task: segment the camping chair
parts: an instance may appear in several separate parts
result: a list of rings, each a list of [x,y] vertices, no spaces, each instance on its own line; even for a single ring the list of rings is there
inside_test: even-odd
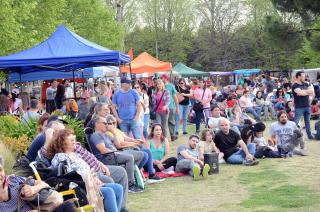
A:
[[[71,195],[73,196],[73,200],[74,200],[77,206],[79,212],[90,211],[95,211],[95,207],[92,205],[85,205],[81,207],[79,203],[79,201],[76,194],[76,191],[73,189],[77,187],[78,186],[69,186],[73,188],[70,189],[65,191],[59,192],[62,196],[63,197]],[[35,176],[36,180],[42,181],[42,180],[38,171],[36,167],[37,162],[33,161],[35,162],[31,162],[29,165],[33,171]]]
[[[117,160],[116,154],[114,154],[118,151],[112,151],[114,152],[110,152],[102,154],[96,154],[95,156],[101,161],[114,161],[114,163],[112,164],[105,164],[108,165],[119,165],[118,161]],[[87,126],[84,130],[85,140],[84,138],[85,144],[85,148],[93,154],[94,154],[90,143],[91,136],[94,132],[92,128],[88,127]]]

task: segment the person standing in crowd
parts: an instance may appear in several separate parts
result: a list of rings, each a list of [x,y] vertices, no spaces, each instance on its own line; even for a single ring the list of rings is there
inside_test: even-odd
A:
[[[150,103],[149,97],[147,93],[147,91],[148,89],[146,84],[144,83],[142,83],[141,86],[142,97],[143,103],[144,112],[143,123],[143,134],[144,138],[147,138],[149,133],[149,129],[150,113],[149,103]]]
[[[190,87],[186,85],[186,82],[184,78],[180,78],[178,82],[180,83],[177,85],[176,86],[176,90],[178,91],[177,95],[179,103],[179,109],[180,115],[179,113],[176,117],[176,123],[175,132],[178,137],[179,131],[180,121],[182,118],[183,124],[183,133],[184,135],[187,134],[187,128],[186,130],[187,123],[187,119],[189,111],[189,106],[190,102],[189,99],[192,95],[192,93],[190,91]]]
[[[139,82],[135,82],[133,86],[134,90],[136,90],[138,92],[141,105],[142,109],[139,115],[138,126],[140,131],[140,135],[143,135],[144,121],[144,113],[145,109],[144,102],[142,95],[143,94],[141,90],[141,86]],[[145,139],[146,139],[146,137],[142,137]]]
[[[118,122],[121,130],[128,135],[132,132],[132,134],[135,139],[141,139],[140,131],[138,123],[142,109],[141,101],[140,100],[139,95],[136,90],[131,89],[131,80],[122,77],[121,82],[121,89],[117,91],[114,95],[112,99],[112,111]]]
[[[82,121],[86,120],[86,116],[90,113],[90,106],[91,108],[90,99],[90,95],[88,91],[84,91],[81,96],[81,99],[77,101],[78,106],[78,110],[79,112],[78,116]]]
[[[150,133],[148,142],[146,143],[146,147],[151,150],[152,156],[154,169],[158,172],[163,171],[168,168],[173,167],[174,171],[177,161],[178,160],[174,157],[169,157],[170,153],[169,150],[169,143],[165,137],[163,135],[163,131],[161,125],[156,123],[152,125],[151,131]]]
[[[304,119],[308,139],[313,140],[314,138],[311,132],[310,122],[311,110],[309,98],[314,96],[314,91],[313,89],[305,80],[306,77],[304,72],[298,71],[296,74],[296,81],[293,85],[292,88],[294,100],[295,108],[295,115],[294,120],[297,125],[299,125],[299,121],[303,115]]]
[[[12,90],[11,97],[11,108],[12,114],[16,116],[21,116],[19,115],[23,114],[23,110],[22,101],[19,97],[19,89],[16,88]]]
[[[154,107],[153,109],[156,115],[156,122],[161,124],[164,136],[166,137],[167,135],[167,129],[168,117],[170,101],[170,95],[168,91],[166,90],[165,89],[163,81],[160,79],[158,79],[156,83],[156,90],[152,95],[152,104]]]
[[[54,99],[55,101],[56,109],[60,110],[63,106],[63,100],[66,99],[65,94],[65,88],[63,84],[59,84],[57,87],[56,94]]]
[[[177,92],[174,86],[169,81],[170,78],[168,74],[165,74],[161,75],[161,79],[162,79],[165,86],[165,89],[169,92],[170,96],[169,114],[168,119],[168,124],[169,132],[171,137],[171,141],[173,141],[177,139],[177,137],[175,134],[176,115],[176,114],[179,115],[179,103],[177,97]]]
[[[193,109],[195,112],[195,117],[196,131],[197,135],[200,131],[200,124],[203,117],[205,118],[205,123],[207,126],[207,121],[210,116],[210,103],[212,99],[212,93],[210,89],[206,87],[205,81],[202,79],[198,82],[199,87],[195,89],[194,94],[195,103],[194,106],[196,103],[200,103],[202,106],[202,110],[195,110],[195,107],[193,107]]]
[[[21,123],[26,124],[32,120],[37,120],[41,117],[40,116],[38,112],[39,101],[36,99],[31,99],[30,104],[30,108],[27,112],[26,111],[23,115],[21,119]]]
[[[51,83],[51,84],[46,90],[46,112],[48,113],[52,113],[56,108],[55,104],[55,100],[54,100],[56,95],[57,87],[57,81],[53,80]]]

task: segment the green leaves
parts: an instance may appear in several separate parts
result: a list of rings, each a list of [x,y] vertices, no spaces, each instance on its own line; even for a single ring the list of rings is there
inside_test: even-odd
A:
[[[48,38],[60,24],[66,24],[69,28],[85,38],[111,49],[122,50],[123,46],[123,38],[124,34],[123,26],[115,22],[113,9],[109,8],[103,1],[99,0],[48,0],[2,0],[0,3],[0,55],[6,55],[20,51],[38,44]]]

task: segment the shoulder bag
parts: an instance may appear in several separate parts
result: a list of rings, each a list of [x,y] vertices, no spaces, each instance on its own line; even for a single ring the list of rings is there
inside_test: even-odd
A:
[[[204,107],[203,109],[203,106],[201,102],[198,102],[196,101],[193,106],[193,110],[196,112],[200,112],[203,111]],[[201,100],[203,99],[204,95],[206,90],[204,90]]]
[[[157,109],[158,109],[159,106],[163,98],[165,91],[166,90],[164,90],[159,101],[158,103],[157,101],[155,108],[152,110],[150,110],[150,118],[151,120],[155,120],[156,118],[156,114],[155,114]]]

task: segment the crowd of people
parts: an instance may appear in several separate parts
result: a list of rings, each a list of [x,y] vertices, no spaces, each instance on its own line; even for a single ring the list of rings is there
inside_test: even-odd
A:
[[[266,75],[260,75],[255,78],[239,80],[238,85],[231,85],[219,88],[203,79],[191,80],[180,78],[171,83],[169,75],[165,74],[153,79],[151,87],[142,81],[134,82],[127,78],[121,78],[121,88],[115,89],[112,82],[101,81],[91,89],[87,87],[82,89],[78,99],[70,98],[69,81],[64,81],[59,84],[54,80],[46,91],[45,114],[39,115],[39,99],[31,98],[28,110],[23,112],[22,102],[19,98],[19,89],[13,89],[11,93],[2,90],[0,97],[1,114],[10,113],[20,117],[22,125],[33,119],[37,119],[39,124],[39,133],[33,140],[26,154],[30,161],[36,161],[54,169],[65,163],[66,173],[76,172],[82,179],[85,184],[88,201],[102,211],[127,211],[127,194],[144,192],[135,173],[136,166],[140,174],[148,176],[147,183],[159,183],[165,180],[156,174],[160,172],[166,173],[179,172],[188,174],[196,180],[208,177],[213,166],[206,159],[208,155],[214,155],[219,163],[240,164],[251,166],[260,164],[258,158],[270,158],[291,157],[295,155],[307,155],[302,131],[305,127],[308,140],[320,140],[320,122],[316,121],[314,134],[310,124],[310,119],[320,119],[319,107],[320,87],[319,81],[310,83],[304,72],[297,72],[292,82],[285,78],[275,80]],[[4,172],[4,161],[0,160],[0,204],[0,210],[14,211],[17,207],[19,192],[27,196],[32,196],[46,186],[45,182],[32,181],[26,184],[26,178],[15,176],[6,176]],[[86,146],[82,146],[76,139],[74,131],[70,130],[59,114],[68,115],[83,121],[87,140]],[[172,157],[170,145],[180,136],[185,140],[184,144],[179,145],[176,151],[176,157]],[[267,139],[264,134],[266,128],[265,121],[272,121],[270,133],[271,138]],[[21,211],[27,211],[31,208],[26,200],[22,200]],[[187,125],[191,123],[195,125],[195,131],[191,132]],[[304,116],[304,125],[299,120]],[[56,210],[63,211],[63,207]]]

